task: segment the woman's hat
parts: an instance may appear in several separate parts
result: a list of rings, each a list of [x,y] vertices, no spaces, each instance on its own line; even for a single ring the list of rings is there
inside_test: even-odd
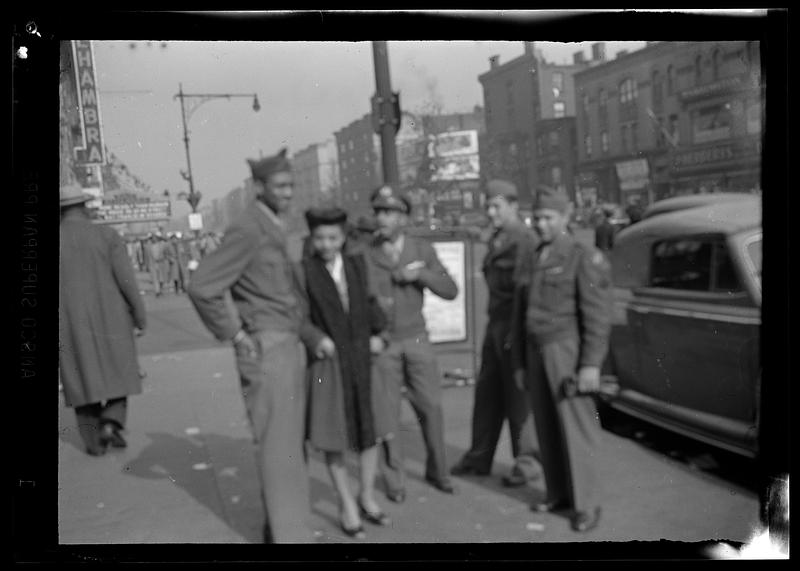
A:
[[[347,213],[343,210],[336,207],[330,208],[311,208],[305,212],[305,217],[310,230],[323,225],[344,225],[347,220]]]

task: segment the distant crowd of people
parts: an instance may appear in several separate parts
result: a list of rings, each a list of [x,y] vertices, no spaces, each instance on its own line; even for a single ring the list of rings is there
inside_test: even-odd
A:
[[[181,231],[163,233],[158,231],[139,239],[130,239],[126,241],[127,252],[133,266],[139,272],[143,272],[149,275],[151,287],[150,291],[157,297],[167,293],[186,293],[191,276],[201,259],[215,250],[221,242],[221,234],[216,232],[205,232],[198,236],[186,236]]]

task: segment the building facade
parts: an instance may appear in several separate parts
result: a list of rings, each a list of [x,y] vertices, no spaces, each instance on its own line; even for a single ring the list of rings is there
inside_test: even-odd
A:
[[[629,53],[622,52],[613,60],[575,74],[575,88],[579,103],[576,126],[578,145],[578,198],[583,203],[612,202],[624,205],[635,203],[645,204],[674,195],[723,191],[760,191],[761,123],[764,95],[758,42],[650,42],[645,48]]]
[[[521,56],[502,65],[497,56],[490,57],[490,69],[478,78],[483,88],[486,130],[481,153],[482,179],[505,178],[514,182],[520,190],[520,201],[523,207],[531,204],[532,190],[540,180],[539,156],[537,147],[540,127],[549,133],[554,129],[553,123],[541,123],[575,116],[576,100],[573,77],[577,73],[605,60],[603,43],[593,45],[594,58],[587,61],[581,53],[575,56],[571,65],[548,63],[540,50],[535,49],[533,42],[524,42],[525,50]],[[573,156],[561,155],[564,160],[574,162]],[[565,164],[560,167],[564,171],[574,170]]]
[[[312,144],[292,156],[292,167],[294,178],[294,185],[293,208],[301,213],[312,207],[331,206],[339,202],[339,174],[338,155],[335,141],[331,139],[325,142]]]
[[[370,193],[383,182],[381,162],[381,148],[379,136],[374,132],[371,114],[366,115],[335,132],[335,137],[338,163],[341,206],[354,217],[371,212],[369,201]]]

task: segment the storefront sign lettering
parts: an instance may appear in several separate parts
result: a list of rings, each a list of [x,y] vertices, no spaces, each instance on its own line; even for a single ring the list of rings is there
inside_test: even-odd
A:
[[[74,40],[73,45],[73,54],[75,65],[77,92],[81,121],[81,129],[83,137],[83,145],[76,148],[76,163],[81,164],[102,164],[104,160],[103,155],[104,149],[100,116],[100,112],[96,86],[92,43],[88,40]]]

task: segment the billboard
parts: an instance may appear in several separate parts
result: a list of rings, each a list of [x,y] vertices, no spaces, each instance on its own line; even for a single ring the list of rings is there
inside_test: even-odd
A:
[[[465,241],[436,241],[432,242],[438,258],[458,287],[458,294],[454,300],[445,300],[432,293],[426,288],[424,294],[422,311],[429,334],[430,343],[439,343],[463,341],[468,338],[467,321],[466,290],[466,248]]]
[[[478,150],[478,135],[476,130],[447,132],[432,136],[428,146],[428,155],[434,168],[430,180],[437,181],[475,180],[480,178],[480,164]]]
[[[96,208],[94,222],[104,224],[114,224],[130,222],[149,222],[169,220],[171,216],[169,200],[153,200],[149,197],[130,194],[126,194],[104,199]]]

